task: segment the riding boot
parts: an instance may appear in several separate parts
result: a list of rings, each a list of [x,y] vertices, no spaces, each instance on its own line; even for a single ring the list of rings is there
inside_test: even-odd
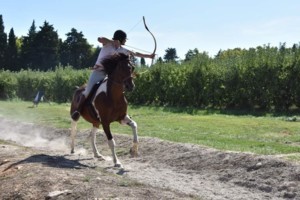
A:
[[[84,104],[86,98],[85,97],[82,93],[81,96],[80,95],[76,110],[72,113],[71,118],[75,121],[77,121],[79,119],[80,115],[80,113]]]

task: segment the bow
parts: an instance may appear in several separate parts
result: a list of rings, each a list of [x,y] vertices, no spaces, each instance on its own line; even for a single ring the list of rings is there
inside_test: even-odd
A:
[[[154,36],[147,26],[146,23],[145,18],[143,15],[143,20],[145,28],[151,35],[153,37],[155,45],[154,49],[153,54],[155,54],[157,46],[156,40]],[[151,66],[152,64],[153,66],[153,59],[155,58],[152,58]]]

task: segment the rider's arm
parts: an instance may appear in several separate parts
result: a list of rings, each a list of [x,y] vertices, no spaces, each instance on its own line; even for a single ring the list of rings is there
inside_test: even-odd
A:
[[[137,52],[132,52],[130,53],[134,56],[146,58],[150,58],[153,59],[155,55],[156,54],[144,54]]]
[[[120,42],[117,40],[111,40],[105,37],[98,37],[98,42],[102,43],[103,45],[104,46],[108,44],[112,44],[117,48],[121,47],[120,46]]]

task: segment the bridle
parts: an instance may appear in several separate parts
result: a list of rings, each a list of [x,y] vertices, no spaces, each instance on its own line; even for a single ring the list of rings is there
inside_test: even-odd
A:
[[[124,79],[123,80],[122,82],[116,81],[109,77],[108,76],[107,80],[114,84],[122,86],[124,85],[124,82],[128,79],[133,78],[135,77],[131,75],[129,76]]]
[[[121,82],[113,80],[112,78],[108,77],[107,76],[107,80],[114,84],[118,85],[123,86],[125,81],[131,78],[132,78],[132,79],[136,77],[133,75],[133,70],[132,70],[131,74],[123,79]],[[135,68],[133,63],[130,61],[127,63],[130,65],[131,69],[133,69]]]

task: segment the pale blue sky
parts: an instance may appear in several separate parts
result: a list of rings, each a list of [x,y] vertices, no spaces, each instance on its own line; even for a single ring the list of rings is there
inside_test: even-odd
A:
[[[236,47],[245,48],[255,47],[266,44],[277,46],[285,41],[288,47],[300,42],[300,0],[197,0],[146,0],[104,0],[87,0],[83,1],[77,0],[0,0],[0,12],[3,18],[6,34],[13,27],[16,37],[26,36],[34,19],[38,29],[46,21],[52,25],[64,41],[66,33],[70,32],[71,28],[75,28],[83,33],[90,44],[97,46],[97,36],[104,36],[111,38],[115,30],[121,29],[128,33],[128,45],[150,52],[153,52],[154,44],[152,37],[143,27],[142,16],[146,16],[146,21],[149,28],[155,36],[157,41],[157,55],[163,57],[167,48],[176,48],[177,54],[183,60],[188,50],[196,48],[201,52],[206,50],[212,57],[220,50],[232,49]]]

